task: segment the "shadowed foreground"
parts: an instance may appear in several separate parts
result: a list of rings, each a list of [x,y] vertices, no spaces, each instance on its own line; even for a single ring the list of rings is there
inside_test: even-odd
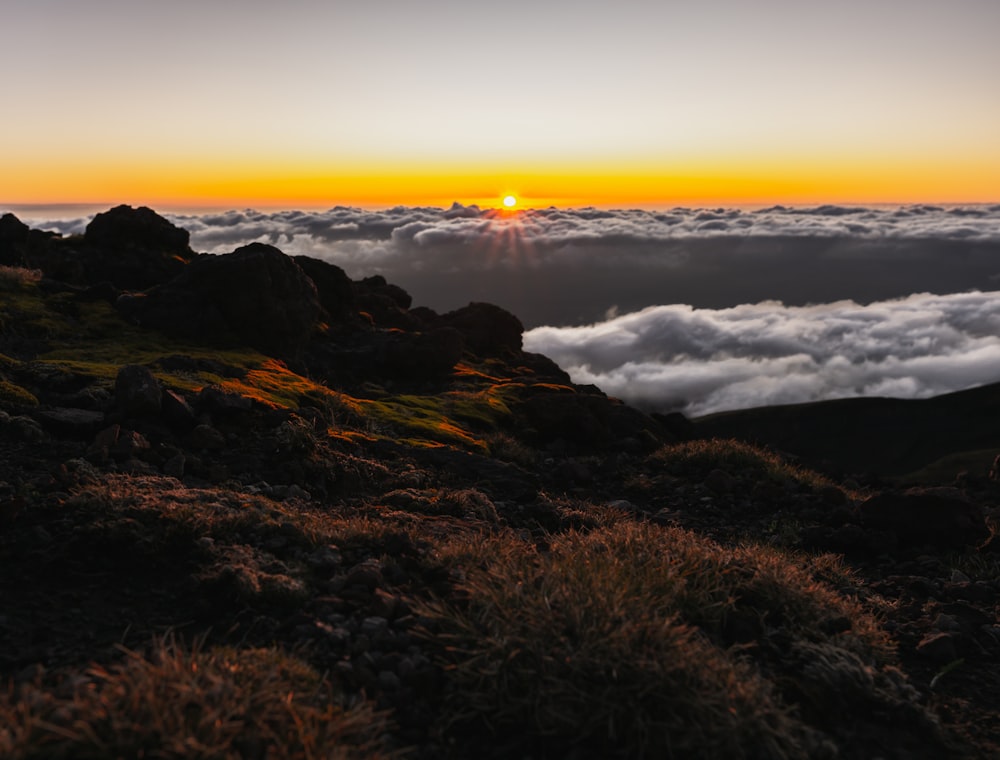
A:
[[[992,537],[998,489],[985,472],[966,474],[959,488],[879,489],[838,470],[836,479],[739,440],[695,440],[685,419],[649,417],[587,387],[575,386],[552,361],[521,351],[519,321],[496,307],[477,303],[443,316],[411,305],[408,294],[379,278],[352,283],[338,268],[256,244],[219,258],[191,253],[184,233],[147,210],[119,207],[96,220],[85,236],[63,240],[25,229],[9,216],[0,221],[0,697],[0,756],[16,758],[192,757],[885,758],[989,757],[1000,750],[997,710],[1000,567]]]

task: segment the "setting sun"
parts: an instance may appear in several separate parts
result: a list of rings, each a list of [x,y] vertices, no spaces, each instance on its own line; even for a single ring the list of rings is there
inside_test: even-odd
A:
[[[503,205],[508,208],[513,208],[517,203],[517,198],[512,195],[508,195],[503,198]]]

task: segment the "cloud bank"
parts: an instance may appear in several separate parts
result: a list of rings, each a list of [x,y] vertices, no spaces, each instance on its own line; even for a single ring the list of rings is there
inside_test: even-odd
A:
[[[567,328],[539,327],[524,336],[527,349],[548,355],[568,371],[576,382],[593,384],[636,405],[662,411],[679,410],[692,417],[732,409],[857,396],[926,397],[1000,380],[1000,292],[976,292],[941,296],[922,294],[862,306],[851,301],[803,307],[767,302],[724,309],[698,309],[685,305],[655,306],[593,325]]]
[[[1000,205],[952,207],[922,205],[893,208],[823,206],[815,208],[626,210],[548,208],[508,214],[455,204],[450,209],[399,207],[378,211],[339,207],[320,212],[294,211],[267,213],[247,210],[197,216],[169,215],[173,221],[191,231],[194,249],[221,254],[251,241],[269,242],[288,253],[314,256],[341,265],[354,279],[379,273],[410,291],[415,303],[444,312],[477,300],[495,303],[518,315],[527,327],[526,346],[554,358],[580,382],[592,382],[608,392],[645,407],[700,415],[726,409],[862,395],[924,397],[1000,380],[1000,234]],[[66,233],[83,232],[88,217],[37,225]]]
[[[251,241],[269,242],[288,253],[309,255],[341,265],[354,279],[379,273],[408,290],[417,304],[448,311],[473,300],[491,301],[517,314],[527,326],[586,324],[602,319],[609,311],[626,313],[661,304],[686,303],[702,309],[773,300],[794,306],[850,299],[863,303],[925,292],[945,293],[1000,288],[1000,205],[958,207],[916,206],[885,208],[826,206],[812,208],[628,210],[547,208],[509,215],[455,203],[451,208],[399,207],[378,211],[339,207],[320,212],[292,211],[265,213],[247,210],[197,216],[167,215],[191,232],[194,249],[222,254]],[[82,231],[86,218],[47,224],[65,233]]]

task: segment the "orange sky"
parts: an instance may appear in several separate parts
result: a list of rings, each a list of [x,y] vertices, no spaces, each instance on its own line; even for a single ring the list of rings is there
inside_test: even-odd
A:
[[[85,4],[22,3],[7,13],[0,65],[8,72],[0,154],[0,204],[145,204],[163,208],[436,205],[458,202],[496,205],[505,193],[518,194],[522,205],[660,206],[795,203],[1000,202],[1000,48],[993,37],[1000,24],[1000,3],[990,0],[843,2],[834,5],[772,0],[755,4],[724,0],[699,8],[637,0],[608,4],[510,2],[489,9],[443,0],[419,4],[382,0],[348,6],[312,0],[226,6],[185,0],[150,4],[98,0]]]

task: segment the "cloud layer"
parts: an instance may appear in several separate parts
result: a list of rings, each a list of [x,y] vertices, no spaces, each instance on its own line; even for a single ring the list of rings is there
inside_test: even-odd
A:
[[[306,254],[338,263],[355,279],[377,273],[409,290],[417,304],[448,311],[475,299],[494,302],[517,314],[527,326],[581,324],[600,320],[609,312],[627,313],[658,304],[684,303],[703,308],[719,308],[774,299],[794,306],[851,299],[864,303],[926,291],[941,293],[1000,288],[1000,205],[971,207],[914,206],[894,208],[824,206],[813,208],[637,210],[541,209],[510,215],[457,204],[448,209],[400,207],[378,211],[339,207],[320,212],[291,211],[272,213],[237,211],[199,216],[170,216],[191,232],[194,249],[222,254],[250,241],[268,242],[291,254]],[[82,231],[86,218],[46,225],[65,233]]]
[[[456,204],[449,209],[400,207],[378,211],[339,207],[322,212],[290,211],[266,214],[252,210],[170,218],[191,232],[194,249],[222,254],[250,241],[270,242],[290,254],[304,254],[334,262],[356,278],[378,273],[409,290],[416,304],[446,311],[476,300],[496,303],[518,315],[528,328],[526,346],[553,357],[580,382],[592,382],[608,392],[647,407],[699,415],[726,409],[862,395],[925,397],[1000,379],[1000,211],[1000,206],[871,208],[827,206],[813,208],[628,210],[544,209],[508,214]],[[38,225],[68,233],[83,231],[88,218]]]
[[[924,294],[862,306],[850,301],[804,307],[790,307],[774,301],[717,310],[697,309],[684,305],[656,306],[589,326],[565,328],[539,327],[525,334],[527,349],[548,355],[568,371],[576,382],[596,384],[608,393],[644,407],[663,411],[678,410],[693,417],[723,410],[856,396],[926,397],[1000,380],[1000,292],[978,292],[939,296]]]

